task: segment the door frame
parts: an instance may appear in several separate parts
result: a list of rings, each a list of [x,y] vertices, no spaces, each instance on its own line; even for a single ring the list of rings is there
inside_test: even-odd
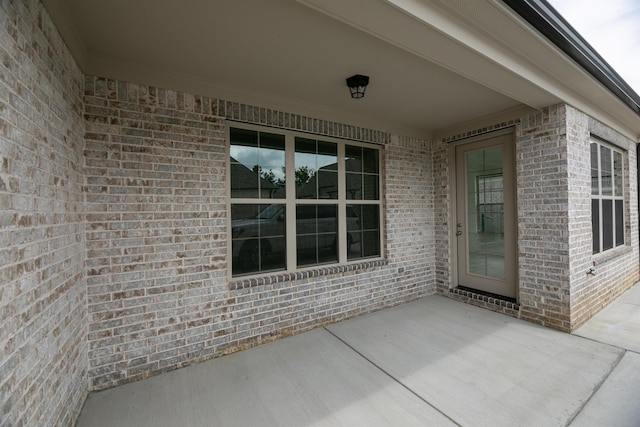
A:
[[[514,260],[515,278],[514,276],[515,296],[516,302],[519,303],[520,299],[518,252],[518,214],[517,191],[517,180],[515,136],[515,126],[504,129],[485,133],[475,136],[461,139],[448,143],[449,149],[448,158],[450,167],[448,171],[449,177],[449,204],[450,218],[449,225],[450,247],[450,273],[451,281],[449,285],[450,289],[456,288],[459,284],[458,246],[457,225],[458,211],[457,204],[457,175],[456,150],[458,146],[476,143],[502,136],[510,135],[513,145],[512,156],[513,174],[514,180],[511,197],[513,198],[514,206],[513,246],[516,253]]]

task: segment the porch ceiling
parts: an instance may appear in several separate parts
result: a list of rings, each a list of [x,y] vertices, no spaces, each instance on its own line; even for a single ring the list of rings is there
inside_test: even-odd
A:
[[[508,35],[536,44],[531,50],[541,55],[555,50],[522,23],[498,0],[486,2],[477,10],[469,10],[464,1],[342,0],[179,0],[44,0],[45,5],[84,73],[174,89],[365,126],[429,138],[439,130],[502,111],[525,106],[537,108],[563,101],[579,105],[579,96],[570,90],[541,64],[532,67],[522,58],[512,58],[519,48],[507,40],[497,40]],[[371,79],[365,98],[358,100],[350,99],[344,78],[356,73],[369,75]],[[561,72],[576,71],[577,67],[556,52],[552,59],[563,62]],[[489,38],[486,22],[494,22],[503,30]]]

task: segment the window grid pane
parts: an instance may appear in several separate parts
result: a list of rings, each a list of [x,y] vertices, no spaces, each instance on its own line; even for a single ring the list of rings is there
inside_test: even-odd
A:
[[[602,191],[602,195],[612,195],[612,162],[611,149],[601,146],[601,151],[600,155],[601,161],[600,168],[601,166],[600,172]]]
[[[590,144],[591,154],[591,171],[592,195],[599,195],[599,170],[598,166],[599,162],[598,157],[598,144],[593,142]]]
[[[614,180],[614,195],[619,197],[623,197],[623,187],[622,164],[622,154],[618,152],[614,152],[613,160],[614,162],[613,172]]]
[[[232,232],[232,267],[233,275],[242,275],[268,271],[276,271],[286,269],[286,215],[285,204],[231,204]]]
[[[622,200],[615,200],[615,234],[616,240],[615,246],[621,246],[624,242],[624,204]]]
[[[380,214],[379,205],[347,205],[347,243],[348,259],[351,260],[380,256],[381,252],[380,247]]]
[[[592,224],[593,246],[593,253],[595,254],[600,252],[600,201],[595,198],[592,202]]]
[[[624,206],[623,161],[624,157],[622,152],[616,149],[608,147],[592,140],[591,145],[592,225],[593,253],[595,254],[623,245],[625,232],[624,224],[625,210]]]
[[[307,266],[330,263],[334,263],[338,261],[338,255],[337,251],[338,243],[338,209],[337,205],[298,205],[296,208],[296,229],[297,243],[296,256],[298,266]]]
[[[338,172],[337,164],[338,160],[337,151],[337,144],[305,138],[296,137],[295,142],[295,157],[294,159],[296,194],[297,199],[330,199],[334,200],[338,199]]]
[[[605,251],[609,249],[613,248],[613,215],[613,205],[612,200],[604,199],[606,200],[602,200],[602,226],[604,232],[602,238],[602,250]]]
[[[230,158],[231,198],[280,199],[285,198],[285,140],[283,135],[240,129],[230,129]]]
[[[345,148],[345,168],[347,172],[346,187],[346,196],[348,200],[379,200],[379,151],[375,149],[347,145]]]

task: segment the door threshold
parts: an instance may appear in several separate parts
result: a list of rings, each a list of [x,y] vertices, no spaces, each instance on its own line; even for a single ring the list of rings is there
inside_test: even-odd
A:
[[[503,311],[506,309],[506,314],[514,315],[516,313],[509,313],[512,311],[519,312],[520,307],[515,298],[507,297],[463,286],[459,286],[449,290],[451,294],[461,297],[469,302],[479,302],[487,308],[491,308],[497,311]]]

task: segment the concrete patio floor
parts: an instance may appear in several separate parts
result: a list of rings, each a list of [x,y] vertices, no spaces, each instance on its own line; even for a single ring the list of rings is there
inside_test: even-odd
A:
[[[78,427],[101,426],[480,426],[640,426],[640,285],[636,285],[618,300],[570,335],[438,296],[434,296],[319,329],[123,386],[90,394],[78,421]]]

